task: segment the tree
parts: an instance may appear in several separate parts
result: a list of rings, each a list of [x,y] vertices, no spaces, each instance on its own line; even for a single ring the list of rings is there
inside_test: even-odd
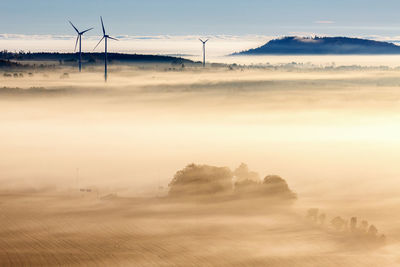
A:
[[[170,188],[169,195],[173,197],[186,197],[207,196],[211,196],[228,194],[232,192],[232,181],[233,175],[230,169],[225,167],[218,167],[203,165],[190,164],[183,169],[177,172],[169,185]]]

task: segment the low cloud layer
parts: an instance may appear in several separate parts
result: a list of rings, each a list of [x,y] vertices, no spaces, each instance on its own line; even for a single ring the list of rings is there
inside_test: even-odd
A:
[[[164,35],[135,36],[125,35],[115,35],[121,42],[110,42],[110,51],[114,52],[131,53],[156,54],[187,55],[201,58],[202,48],[199,38],[210,38],[207,48],[207,55],[212,57],[219,56],[224,56],[239,51],[259,46],[274,38],[273,36],[255,35],[240,36],[228,35],[213,35],[209,36],[187,35],[178,36]],[[71,30],[71,35],[33,35],[11,34],[6,33],[0,34],[0,47],[9,51],[22,50],[36,52],[46,51],[65,52],[72,52],[74,48],[76,37]],[[83,38],[82,43],[84,51],[92,51],[95,46],[101,37],[99,36],[88,35]],[[97,51],[102,50],[100,46]]]

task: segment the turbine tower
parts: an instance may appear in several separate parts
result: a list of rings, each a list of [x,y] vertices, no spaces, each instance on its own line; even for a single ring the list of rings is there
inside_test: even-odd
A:
[[[206,61],[206,43],[210,40],[208,39],[205,41],[201,40],[203,39],[198,39],[203,43],[203,68],[205,67]]]
[[[78,35],[76,41],[74,52],[75,52],[79,41],[79,72],[81,72],[82,66],[82,35],[87,32],[93,29],[94,28],[91,28],[81,32],[75,27],[71,21],[69,21],[69,22],[73,28],[74,28]]]
[[[101,22],[102,26],[103,36],[99,42],[94,49],[95,50],[102,41],[104,38],[105,40],[105,77],[105,82],[107,82],[107,43],[108,39],[110,39],[118,41],[116,38],[111,37],[108,35],[107,35],[105,30],[103,20],[101,16]]]

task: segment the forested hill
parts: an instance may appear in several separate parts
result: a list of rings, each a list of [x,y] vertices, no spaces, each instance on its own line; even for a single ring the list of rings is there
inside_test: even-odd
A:
[[[318,37],[308,38],[291,36],[293,37],[286,37],[272,40],[260,47],[233,54],[234,55],[259,55],[266,54],[289,55],[321,55],[336,54],[340,55],[381,54],[400,54],[400,47],[392,43],[357,38],[339,37]]]

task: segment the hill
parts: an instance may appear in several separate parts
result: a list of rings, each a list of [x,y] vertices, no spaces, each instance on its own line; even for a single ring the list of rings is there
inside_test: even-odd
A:
[[[400,54],[400,47],[392,43],[370,40],[357,38],[339,37],[314,37],[312,38],[291,36],[272,40],[260,47],[233,54],[234,55],[255,55],[270,54],[293,55],[324,55],[331,54],[344,55],[391,54]]]

